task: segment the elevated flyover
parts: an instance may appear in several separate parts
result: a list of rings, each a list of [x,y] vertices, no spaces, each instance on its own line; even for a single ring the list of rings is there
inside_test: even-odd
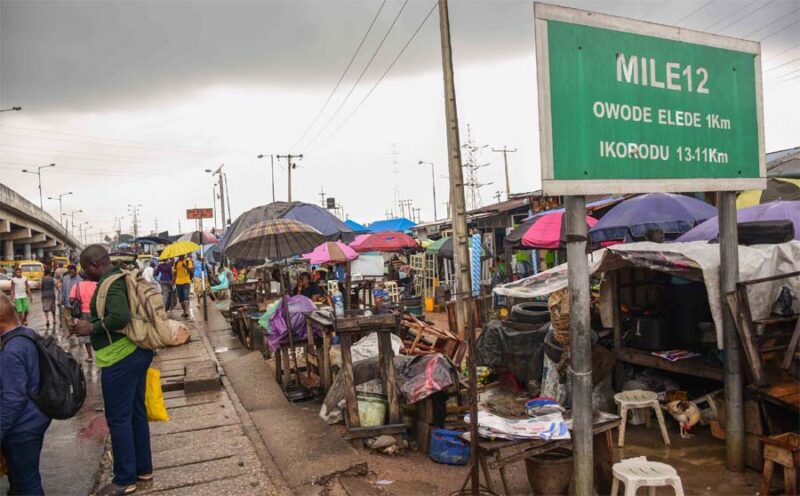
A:
[[[13,190],[0,183],[0,242],[2,250],[1,254],[3,260],[12,260],[16,257],[24,259],[41,258],[48,253],[56,254],[61,253],[74,252],[81,247],[78,241],[67,233],[65,228],[48,213],[26,199]]]

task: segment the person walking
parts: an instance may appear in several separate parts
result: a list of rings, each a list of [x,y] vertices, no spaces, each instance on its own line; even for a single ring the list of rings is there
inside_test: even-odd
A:
[[[113,481],[96,492],[94,496],[121,496],[136,492],[137,481],[149,481],[153,479],[153,470],[149,428],[145,404],[145,389],[147,370],[153,358],[153,352],[139,347],[121,332],[132,321],[125,280],[121,278],[112,283],[108,289],[103,316],[97,313],[97,290],[90,302],[91,321],[77,320],[71,332],[79,336],[90,336],[95,353],[95,363],[101,370],[101,382],[106,418],[112,442],[113,466]],[[121,269],[112,265],[108,252],[101,245],[93,244],[81,251],[80,262],[87,279],[97,282],[97,288],[101,287],[105,279],[120,273]]]
[[[179,301],[183,310],[182,317],[189,318],[189,299],[191,287],[192,277],[194,273],[194,265],[191,259],[185,256],[181,256],[174,266],[175,282]]]
[[[168,259],[160,262],[156,267],[154,271],[154,276],[160,285],[166,311],[172,310],[176,304],[174,287],[173,264],[172,260]]]
[[[28,279],[22,275],[22,271],[20,267],[16,268],[14,277],[12,277],[11,292],[11,297],[13,300],[22,325],[27,325],[27,319],[29,311],[30,303],[32,296],[30,285]]]
[[[91,313],[90,304],[98,283],[90,280],[81,280],[72,286],[70,293],[70,311],[73,307],[77,303],[80,308],[80,313],[77,317],[74,312],[71,312],[71,324],[74,326],[75,321],[79,319],[91,321]],[[79,344],[84,344],[87,354],[86,362],[89,363],[93,362],[93,354],[90,337],[88,336],[83,336],[78,338]]]
[[[143,279],[153,285],[158,289],[160,289],[160,286],[158,282],[155,278],[154,268],[155,268],[156,263],[151,261],[144,269],[141,274]]]
[[[62,281],[58,303],[61,308],[61,319],[62,329],[65,334],[68,334],[72,323],[71,306],[70,297],[72,286],[76,284],[82,280],[81,276],[77,273],[77,269],[75,265],[70,265],[67,272],[62,277]]]
[[[35,331],[22,325],[14,303],[4,294],[0,294],[0,449],[7,462],[8,479],[10,487],[9,494],[18,495],[44,495],[39,466],[44,435],[50,424],[50,419],[38,409],[32,398],[40,392],[39,355],[36,345],[28,338],[36,339]],[[18,335],[27,335],[27,338],[11,339]]]
[[[43,313],[45,314],[46,320],[46,332],[49,333],[52,318],[54,334],[57,326],[56,315],[56,280],[51,274],[51,270],[49,268],[45,270],[40,287],[40,293]]]

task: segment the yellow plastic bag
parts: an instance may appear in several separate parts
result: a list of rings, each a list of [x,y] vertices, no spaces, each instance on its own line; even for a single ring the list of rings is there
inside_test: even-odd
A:
[[[146,382],[145,402],[148,419],[150,421],[169,421],[169,418],[164,401],[160,380],[160,370],[153,368],[148,368]]]

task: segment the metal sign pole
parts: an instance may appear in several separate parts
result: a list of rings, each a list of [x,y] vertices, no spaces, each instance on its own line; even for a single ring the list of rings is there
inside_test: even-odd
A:
[[[200,230],[199,234],[200,248],[201,280],[203,308],[204,321],[208,322],[207,292],[206,289],[206,268],[204,260],[203,237],[204,237],[203,228],[203,220],[201,217],[199,220],[199,226]]]
[[[574,494],[589,495],[594,493],[593,472],[593,424],[592,389],[592,364],[590,330],[590,284],[586,252],[587,240],[587,227],[585,215],[585,196],[567,196],[566,201],[566,213],[568,277],[570,312],[570,347],[571,351],[570,376],[572,380],[572,413],[574,462]]]

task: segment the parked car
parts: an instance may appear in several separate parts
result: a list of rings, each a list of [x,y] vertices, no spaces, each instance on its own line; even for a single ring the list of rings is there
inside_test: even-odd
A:
[[[0,274],[0,291],[10,294],[12,282],[11,280],[12,276],[5,274]]]

